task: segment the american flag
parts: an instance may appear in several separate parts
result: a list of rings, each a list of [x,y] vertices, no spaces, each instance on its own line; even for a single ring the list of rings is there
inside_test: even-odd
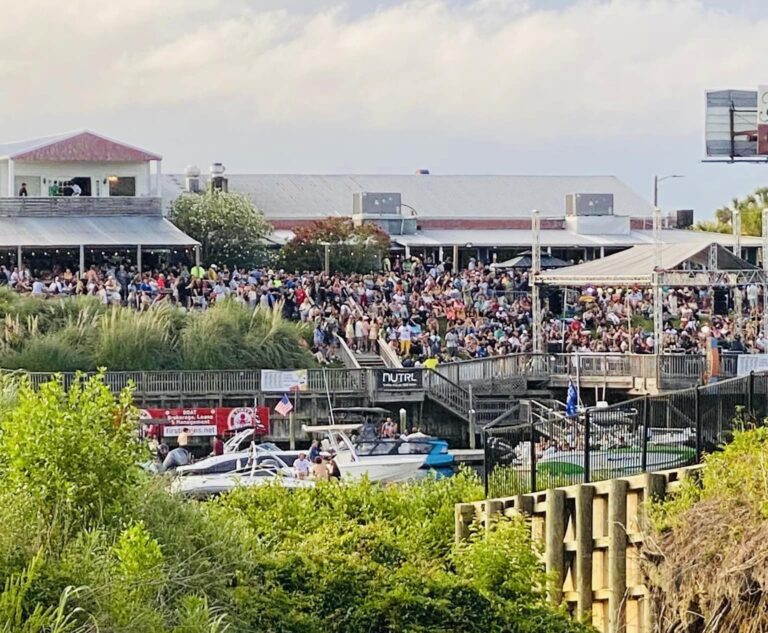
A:
[[[284,395],[277,405],[275,407],[275,411],[282,416],[286,416],[293,410],[293,406],[290,400],[287,395]]]

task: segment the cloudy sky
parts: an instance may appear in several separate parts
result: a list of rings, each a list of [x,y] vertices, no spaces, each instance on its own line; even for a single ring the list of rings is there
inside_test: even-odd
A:
[[[434,173],[616,174],[650,199],[654,174],[680,173],[687,178],[663,183],[661,204],[667,208],[694,207],[701,218],[729,199],[768,183],[768,165],[702,165],[704,91],[709,88],[753,88],[768,81],[764,55],[768,18],[767,0],[152,0],[27,0],[4,5],[0,34],[0,139],[15,140],[86,127],[165,155],[164,171],[180,171],[187,164],[223,161],[230,172],[363,173],[408,173],[427,167]]]

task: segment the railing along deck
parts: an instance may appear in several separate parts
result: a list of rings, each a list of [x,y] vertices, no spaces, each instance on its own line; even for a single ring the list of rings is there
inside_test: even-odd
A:
[[[76,197],[6,197],[0,198],[0,216],[53,216],[86,215],[97,216],[122,215],[162,215],[162,199],[158,197],[143,196],[139,197],[98,197],[78,196]]]
[[[557,386],[577,377],[595,382],[605,381],[609,385],[635,378],[643,378],[655,382],[665,379],[690,381],[692,385],[699,382],[705,367],[705,357],[696,355],[673,355],[591,354],[518,354],[506,356],[462,361],[440,365],[436,371],[446,382],[424,371],[426,389],[445,397],[445,403],[466,411],[468,395],[465,391],[468,385],[480,386],[516,378],[549,379]],[[105,381],[116,392],[132,383],[138,395],[191,394],[236,395],[258,393],[261,389],[260,370],[216,370],[212,371],[131,371],[106,372]],[[308,393],[325,393],[326,389],[332,393],[364,393],[375,385],[375,369],[308,369]],[[721,375],[730,376],[736,373],[736,359],[724,354],[721,363]],[[54,373],[30,373],[32,383],[37,384],[50,380]],[[74,374],[62,374],[67,385],[73,380]]]

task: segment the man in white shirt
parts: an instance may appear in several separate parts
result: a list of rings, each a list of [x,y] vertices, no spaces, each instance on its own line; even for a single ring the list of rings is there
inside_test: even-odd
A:
[[[299,479],[306,479],[310,473],[311,464],[307,458],[305,453],[299,453],[299,454],[293,465],[294,476]]]

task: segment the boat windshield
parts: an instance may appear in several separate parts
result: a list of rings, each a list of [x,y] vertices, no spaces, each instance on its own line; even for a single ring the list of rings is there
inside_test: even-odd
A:
[[[401,455],[405,454],[414,455],[428,455],[433,449],[433,445],[429,442],[410,441],[381,439],[373,441],[361,441],[355,445],[356,452],[360,456],[391,455]]]

